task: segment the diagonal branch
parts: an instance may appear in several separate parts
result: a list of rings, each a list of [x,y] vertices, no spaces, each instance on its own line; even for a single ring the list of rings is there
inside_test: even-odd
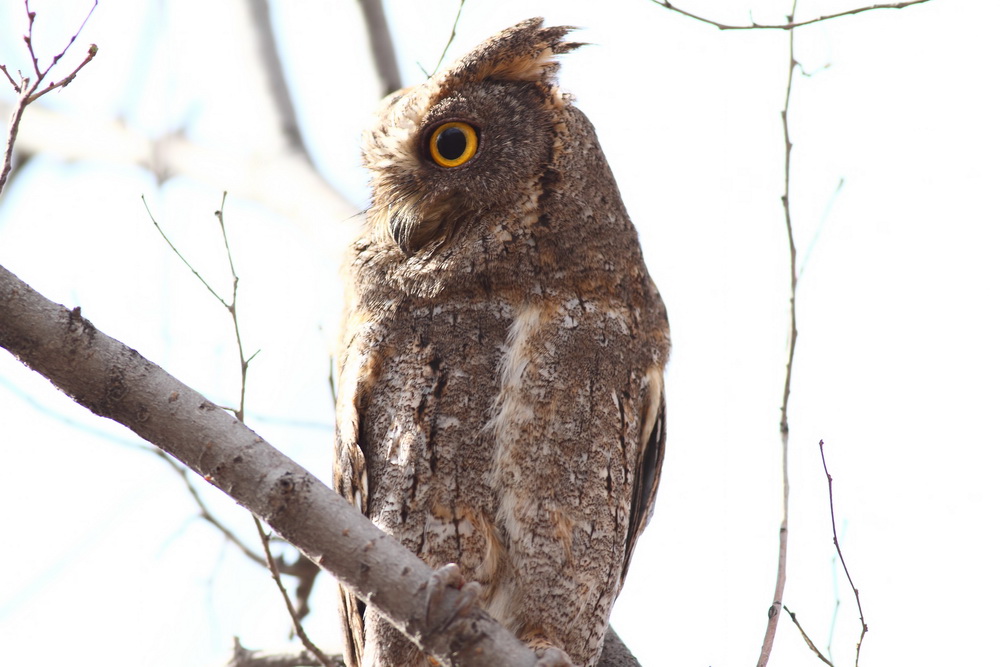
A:
[[[823,663],[830,667],[834,667],[833,663],[825,656],[822,653],[811,639],[797,619],[797,615],[786,606],[783,606],[784,611],[790,616],[791,620],[799,631],[807,645]]]
[[[48,300],[0,266],[0,345],[94,413],[116,420],[184,463],[264,521],[368,604],[374,607],[426,652],[447,664],[478,667],[490,665],[535,666],[535,654],[476,605],[435,628],[428,617],[426,605],[431,569],[407,549],[374,526],[347,501],[227,413],[130,348],[100,332],[80,314]],[[461,593],[452,587],[441,592],[444,605],[455,605]]]
[[[434,68],[428,77],[428,78],[439,70],[447,53],[453,42],[457,34],[457,26],[462,14],[464,8],[465,0],[460,0],[459,4],[451,30],[450,35]]]
[[[868,630],[859,596],[859,590],[855,585],[843,555],[837,534],[833,496],[833,479],[828,469],[825,457],[823,440],[819,440],[819,447],[823,466],[828,482],[828,488],[830,512],[834,545],[842,567],[854,594],[862,628],[856,647],[856,654],[855,667],[858,667],[862,642]]]
[[[263,547],[267,563],[267,567],[283,600],[294,627],[295,632],[306,649],[323,667],[335,667],[335,659],[328,656],[313,643],[303,628],[299,611],[293,605],[281,578],[278,566],[270,548],[271,535],[266,532],[259,518],[253,514],[254,523]]]

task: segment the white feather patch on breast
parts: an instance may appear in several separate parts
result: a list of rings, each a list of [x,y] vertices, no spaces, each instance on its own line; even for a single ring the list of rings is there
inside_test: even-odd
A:
[[[529,421],[533,415],[533,405],[526,400],[521,386],[524,373],[531,360],[531,339],[539,331],[542,311],[539,306],[530,304],[525,306],[515,315],[508,332],[506,348],[500,364],[500,388],[494,403],[494,413],[484,428],[493,435],[497,444],[497,457],[504,444],[504,434],[516,431],[511,426]]]

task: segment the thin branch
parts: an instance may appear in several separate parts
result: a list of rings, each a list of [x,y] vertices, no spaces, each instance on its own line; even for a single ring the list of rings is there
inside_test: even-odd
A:
[[[57,88],[65,87],[74,79],[81,69],[95,57],[98,49],[96,45],[91,44],[86,57],[68,76],[39,92],[38,88],[51,70],[64,55],[80,34],[97,5],[96,0],[77,31],[71,36],[63,50],[54,57],[52,62],[44,71],[39,68],[33,45],[33,29],[36,13],[30,10],[29,1],[25,0],[25,8],[28,19],[28,34],[23,37],[37,78],[33,83],[27,77],[20,77],[20,82],[15,81],[5,66],[0,65],[5,75],[18,94],[18,100],[12,111],[8,124],[2,169],[0,169],[0,193],[2,193],[11,171],[14,146],[22,117],[27,106],[43,95]]]
[[[655,4],[695,20],[715,27],[721,30],[791,30],[804,26],[847,16],[880,9],[902,9],[910,6],[924,3],[929,0],[911,0],[903,2],[870,5],[797,22],[791,17],[786,23],[776,24],[761,24],[754,21],[746,25],[726,24],[685,10],[666,0],[652,0]]]
[[[26,13],[28,20],[28,30],[27,34],[24,38],[31,59],[34,72],[36,76],[36,85],[41,81],[44,75],[39,68],[38,61],[34,51],[33,42],[33,29],[36,13],[30,10],[29,0],[25,0],[24,4]],[[69,43],[72,43],[72,38]]]
[[[777,571],[773,601],[768,610],[768,620],[757,666],[763,667],[767,665],[775,638],[781,610],[786,577],[788,534],[789,479],[788,474],[788,407],[795,347],[797,338],[796,303],[797,275],[796,254],[790,210],[790,195],[791,143],[788,125],[788,116],[792,84],[797,63],[794,56],[794,30],[789,35],[789,64],[784,105],[781,115],[785,145],[784,186],[782,201],[789,248],[790,277],[789,330],[788,350],[779,428],[781,439],[782,465],[782,517],[779,529],[779,545]],[[797,4],[794,0],[788,22],[793,23]]]
[[[22,88],[8,124],[7,138],[5,148],[3,166],[0,172],[0,194],[2,194],[12,167],[12,161],[14,146],[21,120],[26,107],[29,103],[28,99],[32,89],[27,87],[28,82],[26,79],[22,81]]]
[[[62,79],[56,82],[50,82],[47,87],[40,91],[36,92],[27,98],[27,103],[31,103],[35,101],[39,98],[55,89],[65,87],[75,79],[80,70],[95,58],[99,49],[96,44],[91,44],[88,49],[87,55],[83,61],[68,75]]]
[[[180,475],[190,495],[199,509],[199,517],[217,529],[226,539],[237,547],[247,558],[264,568],[269,567],[266,559],[255,552],[212,513],[192,481],[189,468],[182,465],[162,450],[140,442],[142,449],[160,457]],[[311,589],[319,568],[300,553],[294,562],[286,562],[283,557],[273,560],[280,574],[296,577],[300,580],[299,588],[305,585]],[[299,605],[298,617],[303,618],[308,614],[302,610],[307,607],[307,602],[297,590]],[[123,441],[123,444],[134,446],[131,442]]]
[[[0,64],[0,71],[2,71],[8,80],[11,84],[15,92],[19,94],[21,93],[21,87],[18,81],[13,78],[4,64]]]
[[[792,621],[799,630],[804,640],[808,646],[817,656],[821,661],[830,667],[834,667],[833,663],[822,654],[808,635],[798,621],[795,613],[791,612],[787,606],[783,605],[784,610],[788,613]]]
[[[37,57],[34,51],[33,40],[33,29],[36,13],[30,10],[29,0],[25,0],[25,9],[28,19],[28,33],[24,38],[27,47],[32,60],[32,64],[37,78],[35,83],[36,88],[53,68],[65,55],[84,28],[98,5],[98,0],[94,0],[93,4],[77,30],[70,38],[63,50],[55,55],[50,63],[44,70],[40,70]],[[62,82],[50,85],[49,88],[39,93],[35,98],[36,99],[50,90],[68,84],[83,65],[81,65],[68,77]],[[83,64],[85,64],[96,55],[96,45],[91,45],[89,50],[90,54],[88,58]]]
[[[144,195],[141,195],[141,199],[148,215],[152,223],[174,253],[185,265],[211,294],[221,304],[228,309],[228,304],[225,299],[218,294],[198,271],[191,265],[183,254],[171,241],[153,215],[146,200]]]
[[[460,19],[464,6],[466,0],[460,0],[458,9],[452,26],[451,33],[431,74],[432,75],[439,70],[444,59],[456,36],[458,23]]]
[[[295,632],[304,646],[325,667],[333,667],[333,663],[311,640],[301,624],[301,620],[308,611],[308,595],[311,591],[315,575],[307,581],[301,581],[297,589],[297,599],[300,603],[298,610],[294,607],[281,579],[280,573],[270,547],[270,536],[266,534],[258,517],[252,515],[266,559],[266,565],[274,580],[291,618]],[[249,364],[259,351],[255,352],[249,358],[245,356],[237,311],[239,277],[236,271],[224,219],[224,210],[227,194],[224,190],[219,209],[214,212],[222,234],[232,280],[232,291],[230,300],[226,307],[231,317],[238,350],[241,374],[239,407],[236,412],[236,416],[240,423],[244,422],[247,379]]]
[[[230,301],[223,303],[231,317],[237,345],[240,363],[241,375],[239,407],[236,412],[237,420],[244,422],[247,375],[250,362],[260,351],[255,352],[249,358],[245,357],[237,312],[237,298],[239,278],[236,272],[224,221],[224,209],[227,193],[223,192],[222,201],[219,209],[215,211],[215,216],[219,223],[230,268],[232,280],[232,291]]]
[[[367,31],[369,44],[372,53],[377,74],[382,85],[382,95],[387,95],[401,88],[402,82],[393,43],[382,5],[381,0],[359,0],[363,14]]]
[[[246,556],[251,560],[263,567],[267,567],[267,561],[256,553],[245,544],[210,511],[192,482],[188,473],[189,469],[181,464],[159,449],[151,450],[165,461],[180,475],[186,487],[199,509],[199,516],[218,530]]]
[[[334,667],[335,662],[331,659],[311,641],[301,624],[300,617],[293,605],[281,579],[281,577],[270,550],[270,536],[266,533],[260,520],[257,516],[252,516],[264,549],[267,560],[267,566],[284,601],[287,610],[293,622],[296,634],[302,642],[306,649],[325,667]]]
[[[780,428],[783,441],[783,447],[787,456],[788,422],[788,411],[793,363],[797,337],[796,296],[798,280],[797,252],[794,238],[790,207],[790,180],[792,143],[790,137],[788,119],[792,86],[795,71],[798,65],[794,55],[794,31],[789,36],[789,62],[784,105],[781,114],[785,150],[784,175],[784,190],[782,200],[789,253],[790,296],[789,301],[789,335],[786,368],[781,409]],[[794,0],[791,17],[793,17],[797,0]]]
[[[308,596],[313,586],[316,568],[302,568],[302,573],[306,576],[297,588],[298,611],[295,609],[280,578],[280,571],[270,549],[270,537],[266,535],[257,516],[253,517],[260,537],[265,557],[261,558],[246,546],[226,527],[212,516],[191,483],[186,470],[164,455],[181,475],[188,489],[201,510],[202,516],[239,547],[251,559],[269,569],[289,612],[297,635],[307,649],[326,667],[332,667],[333,663],[309,638],[300,622],[308,611]],[[225,225],[224,212],[227,195],[224,191],[219,208],[214,214],[220,226],[232,280],[231,298],[227,301],[215,291],[170,240],[152,215],[143,196],[143,202],[154,225],[171,249],[193,273],[207,290],[220,302],[230,315],[238,351],[241,375],[239,403],[234,415],[240,423],[244,423],[247,380],[249,365],[257,352],[249,357],[245,355],[237,310],[239,277],[235,265]]]
[[[855,597],[862,628],[860,636],[856,646],[856,654],[855,667],[858,667],[861,647],[864,637],[868,630],[859,596],[859,592],[853,581],[842,552],[837,533],[834,510],[833,491],[832,487],[833,479],[828,470],[824,450],[824,442],[820,439],[819,446],[823,466],[828,482],[829,504],[833,537],[833,541],[844,572],[849,582]]]

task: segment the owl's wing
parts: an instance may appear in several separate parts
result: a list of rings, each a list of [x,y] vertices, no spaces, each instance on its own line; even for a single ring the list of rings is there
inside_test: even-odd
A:
[[[662,369],[657,369],[651,378],[649,393],[643,413],[641,431],[643,438],[638,451],[635,477],[626,542],[625,558],[622,569],[621,579],[624,581],[639,536],[645,528],[652,514],[653,507],[660,480],[662,463],[664,458],[666,430],[666,410],[663,384]]]
[[[356,410],[347,409],[338,410],[338,422],[345,417],[354,417],[351,428],[338,428],[338,449],[336,453],[335,474],[335,489],[367,515],[367,504],[368,496],[366,466],[363,448],[357,436],[361,436],[361,429],[357,427],[359,419]],[[364,645],[364,618],[366,605],[342,585],[339,589],[339,607],[342,628],[344,632],[344,659],[347,667],[359,667]],[[353,412],[353,415],[345,415],[344,412]]]
[[[365,610],[365,604],[352,595],[347,589],[340,586],[339,591],[339,608],[342,626],[344,631],[343,656],[345,664],[349,667],[358,667],[361,663],[361,658],[364,639],[364,626],[363,622]]]
[[[364,343],[364,336],[356,333],[348,339],[347,351],[340,363],[337,409],[337,447],[334,459],[334,489],[367,516],[369,496],[367,467],[364,443],[363,415],[359,407],[359,397],[365,393],[365,374],[370,372],[367,363],[371,352]],[[364,628],[365,603],[358,599],[345,588],[339,587],[339,608],[344,636],[344,660],[348,667],[360,666],[365,641]]]

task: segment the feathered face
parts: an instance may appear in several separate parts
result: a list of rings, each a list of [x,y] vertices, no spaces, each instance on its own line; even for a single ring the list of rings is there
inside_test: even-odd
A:
[[[368,214],[369,225],[381,238],[392,239],[406,256],[435,248],[460,234],[487,212],[498,214],[529,198],[553,156],[558,112],[564,100],[550,79],[555,69],[553,43],[561,53],[575,46],[559,42],[566,29],[554,28],[535,31],[532,43],[522,45],[524,53],[512,59],[503,34],[479,47],[451,68],[421,84],[388,96],[379,112],[379,120],[365,136],[365,163],[372,173],[372,205]]]

